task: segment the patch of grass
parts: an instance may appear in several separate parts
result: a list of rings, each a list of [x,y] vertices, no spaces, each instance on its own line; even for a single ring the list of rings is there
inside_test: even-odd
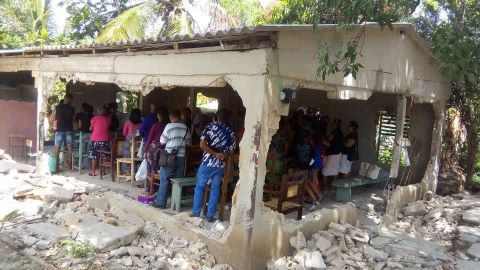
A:
[[[96,249],[93,245],[89,244],[81,243],[71,239],[66,239],[68,240],[64,240],[60,243],[60,247],[61,247],[63,252],[72,256],[76,258],[84,258],[95,253]]]
[[[3,229],[6,222],[8,222],[12,221],[17,218],[21,216],[21,213],[20,215],[19,210],[14,210],[3,217],[0,221],[1,222],[0,227],[0,233],[1,233]]]

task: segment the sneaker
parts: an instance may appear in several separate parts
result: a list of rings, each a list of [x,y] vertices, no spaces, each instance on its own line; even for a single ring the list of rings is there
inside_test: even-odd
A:
[[[316,210],[319,203],[317,202],[313,202],[312,206],[309,208],[309,211],[313,211]]]

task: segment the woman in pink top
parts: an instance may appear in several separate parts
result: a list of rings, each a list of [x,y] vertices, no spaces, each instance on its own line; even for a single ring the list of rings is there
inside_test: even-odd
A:
[[[92,118],[90,126],[90,130],[92,131],[91,137],[91,141],[89,147],[89,151],[88,156],[91,160],[91,170],[89,174],[91,176],[95,176],[96,167],[97,163],[98,155],[98,151],[103,150],[107,151],[109,148],[109,143],[111,136],[109,129],[111,122],[111,118],[106,115],[105,108],[101,107],[97,109],[97,115]]]
[[[130,150],[131,138],[136,135],[140,127],[142,119],[141,118],[141,111],[137,108],[136,108],[131,111],[129,119],[125,122],[123,130],[123,135],[125,138],[124,153],[124,157],[130,157]]]

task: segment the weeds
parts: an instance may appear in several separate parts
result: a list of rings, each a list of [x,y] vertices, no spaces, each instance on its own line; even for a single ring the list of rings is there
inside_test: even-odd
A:
[[[20,215],[19,210],[15,210],[5,215],[1,220],[0,229],[0,233],[2,232],[5,224],[7,222],[13,221],[15,219],[21,216],[21,213]]]
[[[63,252],[72,256],[76,258],[84,258],[95,253],[96,249],[93,245],[79,242],[74,241],[76,240],[67,239],[69,240],[64,240],[60,243],[60,247],[61,247]]]

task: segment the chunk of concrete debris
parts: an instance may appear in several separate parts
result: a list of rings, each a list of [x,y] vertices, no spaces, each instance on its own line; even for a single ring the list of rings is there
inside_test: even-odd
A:
[[[317,242],[316,241],[316,246],[322,253],[329,249],[331,245],[331,242],[327,239],[321,236],[319,236]]]
[[[323,260],[321,253],[318,251],[315,251],[311,252],[306,252],[305,255],[304,266],[308,269],[326,269],[326,266]]]
[[[475,236],[466,234],[467,235],[461,235],[459,236],[459,240],[467,243],[472,243],[479,242],[480,240],[480,238]]]
[[[135,213],[127,212],[124,211],[118,208],[111,207],[113,208],[110,209],[110,213],[114,215],[119,219],[121,223],[125,223],[128,226],[134,228],[137,233],[138,233],[142,232],[145,226],[145,221],[137,215]]]
[[[36,249],[40,250],[44,250],[49,249],[52,245],[53,244],[49,241],[44,240],[40,240],[38,241],[37,241],[35,245]]]
[[[476,259],[480,259],[480,243],[475,243],[471,245],[470,248],[468,248],[466,252],[468,256],[469,256]]]
[[[106,212],[107,211],[109,210],[109,205],[107,201],[105,199],[97,197],[89,197],[86,202],[87,207],[90,209],[98,209]]]
[[[145,249],[140,247],[130,246],[128,247],[127,248],[128,254],[131,256],[146,257],[150,255],[149,251]]]
[[[472,235],[478,237],[480,237],[480,228],[476,227],[460,226],[457,227],[457,228],[460,235]]]
[[[69,189],[68,189],[58,186],[51,185],[46,188],[47,189],[41,190],[39,191],[41,199],[48,202],[58,201],[62,203],[67,203],[72,201],[74,195],[74,191]]]
[[[347,228],[346,226],[341,224],[335,223],[334,224],[333,222],[329,224],[329,229],[331,229],[344,234],[345,233],[346,233]]]
[[[114,258],[120,257],[126,255],[128,252],[127,247],[123,246],[121,247],[110,251],[109,255]]]
[[[81,223],[70,225],[70,229],[74,231],[77,235],[77,240],[90,243],[98,249],[102,251],[108,251],[125,245],[129,245],[137,236],[136,230],[130,227],[120,227],[98,222],[94,217],[86,215],[80,215]]]
[[[128,257],[123,258],[123,260],[122,260],[124,265],[127,266],[131,266],[133,265],[133,261],[131,257],[127,256]]]
[[[45,240],[50,240],[56,242],[62,240],[67,239],[69,236],[68,232],[62,228],[50,223],[36,223],[32,224],[27,224],[27,229],[34,234]]]
[[[370,243],[374,248],[379,249],[384,248],[386,245],[394,242],[394,239],[380,236],[380,237],[371,238]]]
[[[296,236],[291,237],[290,240],[290,245],[297,250],[300,250],[306,247],[306,240],[302,232],[300,231],[298,231]]]
[[[364,243],[368,243],[368,242],[370,238],[368,234],[368,233],[365,232],[361,230],[356,229],[358,230],[349,230],[348,235],[349,233],[350,238],[358,242]]]
[[[463,220],[470,223],[477,225],[480,225],[480,209],[475,208],[475,209],[468,210],[464,212],[463,213]]]
[[[364,257],[367,258],[373,258],[374,260],[378,262],[382,262],[386,261],[388,257],[388,253],[378,250],[375,249],[369,246],[365,246],[364,249]]]
[[[456,265],[456,269],[459,270],[469,270],[480,269],[480,262],[476,261],[471,261],[461,260],[463,261],[459,261]]]
[[[422,216],[428,213],[428,211],[426,208],[424,203],[420,201],[417,201],[406,206],[403,210],[404,215],[409,216]]]

